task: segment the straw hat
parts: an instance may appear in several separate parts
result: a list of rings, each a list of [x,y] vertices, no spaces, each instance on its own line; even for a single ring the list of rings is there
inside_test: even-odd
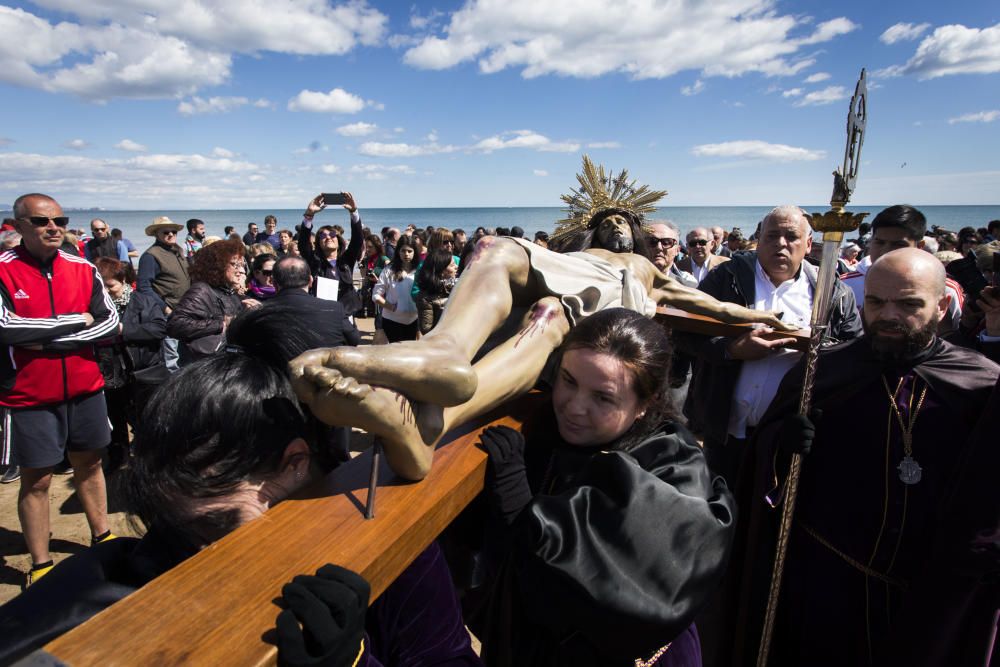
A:
[[[170,230],[178,232],[184,228],[183,225],[175,223],[168,217],[164,216],[161,216],[154,219],[152,224],[146,227],[145,232],[147,236],[155,237],[159,231]]]

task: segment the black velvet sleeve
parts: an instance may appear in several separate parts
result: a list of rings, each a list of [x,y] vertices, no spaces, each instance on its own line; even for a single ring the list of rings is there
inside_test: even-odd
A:
[[[535,623],[546,626],[558,636],[581,634],[611,658],[629,660],[667,644],[688,627],[717,586],[727,562],[734,525],[734,502],[721,478],[712,479],[700,449],[687,431],[672,426],[630,452],[597,453],[575,477],[573,485],[557,495],[537,495],[514,526],[514,564],[525,611]]]

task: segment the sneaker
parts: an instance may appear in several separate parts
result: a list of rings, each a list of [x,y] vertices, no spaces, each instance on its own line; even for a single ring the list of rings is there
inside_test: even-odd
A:
[[[54,563],[51,560],[40,565],[33,565],[27,574],[24,589],[35,583],[49,572],[54,567]]]
[[[8,484],[18,480],[20,477],[20,470],[18,465],[9,465],[3,474],[0,478],[0,484]]]
[[[117,539],[117,536],[109,530],[100,536],[92,536],[91,546]]]

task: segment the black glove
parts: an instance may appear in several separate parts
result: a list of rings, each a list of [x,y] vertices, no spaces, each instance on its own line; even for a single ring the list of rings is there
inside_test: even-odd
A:
[[[287,608],[279,613],[276,622],[279,665],[290,667],[351,667],[356,661],[362,649],[365,619],[371,587],[360,575],[339,566],[328,564],[320,568],[315,576],[299,575],[282,587],[282,597]]]
[[[819,409],[814,409],[809,416],[795,414],[785,418],[779,428],[777,436],[777,447],[786,456],[797,454],[804,456],[809,454],[815,434],[815,423],[821,419],[822,413]]]
[[[510,526],[522,510],[532,499],[532,494],[528,483],[524,458],[525,441],[520,432],[508,427],[501,426],[485,429],[481,436],[482,445],[489,457],[486,473],[485,483],[491,507],[505,525]]]

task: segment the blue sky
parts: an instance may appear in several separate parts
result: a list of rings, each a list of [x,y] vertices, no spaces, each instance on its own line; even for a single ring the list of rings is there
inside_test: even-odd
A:
[[[665,205],[819,204],[829,198],[832,169],[842,161],[847,103],[861,67],[869,68],[869,119],[855,203],[1000,204],[1000,3],[699,1],[494,0],[408,3],[299,0],[40,0],[0,5],[0,203],[34,189],[50,193],[66,206],[154,209],[299,207],[318,191],[351,190],[365,206],[554,206],[574,182],[583,154],[669,193]]]

